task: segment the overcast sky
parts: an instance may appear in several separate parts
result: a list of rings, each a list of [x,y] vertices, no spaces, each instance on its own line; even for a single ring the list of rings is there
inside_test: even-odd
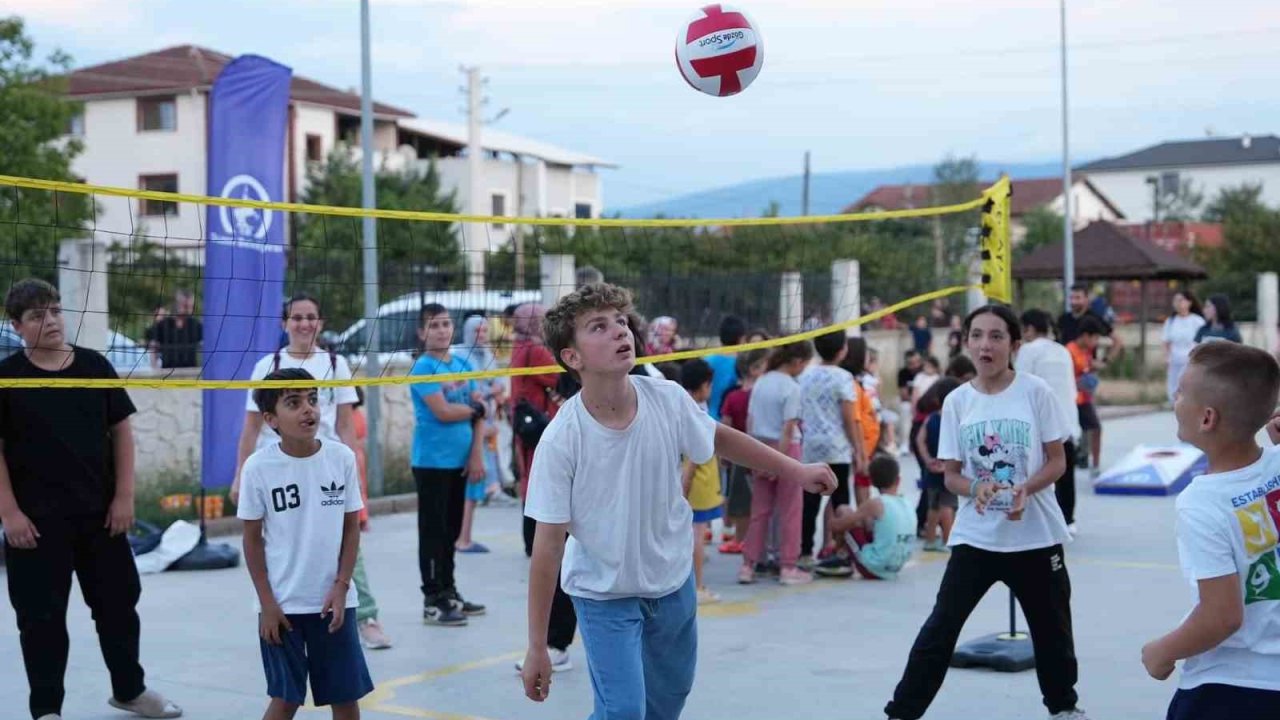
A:
[[[1052,160],[1061,153],[1058,47],[1059,17],[1057,0],[746,0],[736,4],[752,16],[765,40],[765,66],[755,84],[735,99],[701,97],[680,79],[672,57],[676,31],[700,2],[683,0],[372,0],[374,96],[427,117],[463,121],[460,64],[479,64],[489,77],[490,110],[511,109],[498,127],[607,158],[622,167],[605,175],[605,204],[614,208],[739,181],[799,172],[804,150],[812,150],[814,172],[869,169],[935,161],[947,153],[976,154],[980,159],[1003,162]],[[1280,59],[1280,3],[1268,0],[1067,0],[1073,158],[1081,160],[1128,151],[1166,139],[1273,132],[1280,101],[1271,73]],[[23,14],[40,49],[62,48],[83,66],[189,42],[225,52],[266,54],[304,75],[342,88],[359,86],[359,0],[2,0],[0,11]]]

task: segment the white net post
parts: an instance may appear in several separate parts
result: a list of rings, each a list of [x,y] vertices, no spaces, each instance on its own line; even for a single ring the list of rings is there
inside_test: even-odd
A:
[[[1280,286],[1276,272],[1266,272],[1258,274],[1257,283],[1257,318],[1260,331],[1260,339],[1264,350],[1274,353],[1280,351],[1280,326]]]
[[[856,260],[841,260],[832,263],[832,289],[831,296],[832,314],[834,323],[839,324],[855,320],[861,316],[860,273],[860,263]],[[853,337],[861,335],[861,326],[853,326],[846,329],[846,336]]]
[[[574,291],[576,271],[574,255],[545,254],[540,256],[540,262],[541,300],[544,307],[549,309],[557,303],[560,299]]]
[[[92,238],[77,238],[62,241],[59,250],[58,284],[62,302],[67,338],[71,343],[104,353],[108,348],[109,327],[108,323],[107,262],[108,256],[105,242]]]
[[[784,272],[782,276],[780,295],[780,313],[779,322],[781,331],[785,334],[798,333],[802,327],[803,317],[803,282],[801,272]]]

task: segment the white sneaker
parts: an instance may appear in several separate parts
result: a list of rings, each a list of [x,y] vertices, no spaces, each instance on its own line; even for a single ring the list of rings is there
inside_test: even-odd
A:
[[[1077,525],[1074,521],[1068,525],[1069,532],[1073,537],[1078,534],[1078,530]]]
[[[45,714],[36,720],[62,720],[61,716],[57,714]]]
[[[370,619],[359,623],[358,629],[361,640],[366,649],[372,650],[385,649],[392,647],[391,641],[382,628],[379,622],[375,619]]]
[[[569,654],[566,650],[560,650],[553,648],[549,648],[549,655],[553,673],[572,670],[573,666]],[[517,672],[523,672],[523,660],[515,662],[515,668]]]
[[[1070,710],[1057,713],[1050,716],[1050,720],[1090,720],[1088,715],[1083,711],[1077,708],[1075,708]]]

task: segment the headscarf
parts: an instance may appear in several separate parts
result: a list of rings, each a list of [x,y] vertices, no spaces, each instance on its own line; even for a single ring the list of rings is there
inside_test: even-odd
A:
[[[648,331],[648,350],[650,354],[666,354],[674,351],[678,340],[676,335],[677,323],[674,318],[667,316],[660,316],[650,323]],[[661,338],[662,331],[668,328],[672,331],[671,341],[664,343]]]
[[[539,303],[526,303],[517,307],[513,313],[513,335],[516,340],[539,340],[542,335],[542,321],[546,311]]]
[[[470,316],[464,323],[463,330],[463,343],[456,348],[455,353],[467,361],[471,366],[473,370],[480,371],[493,369],[497,366],[490,344],[481,345],[476,342],[481,328],[487,324],[487,318],[480,315]]]

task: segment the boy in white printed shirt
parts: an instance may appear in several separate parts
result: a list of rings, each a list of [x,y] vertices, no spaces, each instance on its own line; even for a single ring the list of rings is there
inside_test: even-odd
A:
[[[1280,716],[1280,447],[1260,448],[1255,438],[1265,424],[1273,446],[1280,442],[1280,415],[1274,414],[1280,387],[1280,365],[1265,351],[1234,343],[1209,343],[1195,348],[1177,389],[1174,408],[1180,439],[1206,452],[1209,472],[1196,478],[1177,498],[1177,542],[1183,573],[1192,584],[1197,603],[1178,628],[1142,648],[1142,662],[1150,675],[1160,681],[1171,675],[1178,660],[1185,660],[1178,688],[1167,713],[1168,720],[1231,720]]]
[[[692,513],[681,486],[680,457],[702,464],[716,454],[734,463],[772,473],[812,490],[831,493],[835,480],[827,465],[804,465],[725,425],[717,424],[677,383],[628,374],[635,364],[635,337],[627,321],[632,299],[626,289],[593,283],[565,297],[546,315],[544,335],[558,362],[581,380],[582,391],[565,403],[545,431],[534,458],[526,514],[537,521],[529,589],[529,646],[522,672],[527,697],[539,703],[547,698],[552,677],[546,635],[554,588],[563,559],[563,583],[576,608],[591,673],[596,717],[644,717],[650,720],[676,720],[693,685],[697,643],[695,587],[691,576]]]
[[[315,705],[331,705],[334,720],[358,720],[358,700],[373,689],[354,623],[357,596],[351,581],[359,540],[359,511],[363,507],[355,454],[343,444],[318,440],[320,413],[317,388],[259,389],[253,393],[265,421],[281,438],[251,455],[241,471],[241,490],[237,516],[244,521],[244,556],[257,596],[260,619],[260,647],[271,700],[263,720],[289,720],[305,701],[308,675]],[[270,373],[266,380],[315,380],[307,371],[294,368]]]

